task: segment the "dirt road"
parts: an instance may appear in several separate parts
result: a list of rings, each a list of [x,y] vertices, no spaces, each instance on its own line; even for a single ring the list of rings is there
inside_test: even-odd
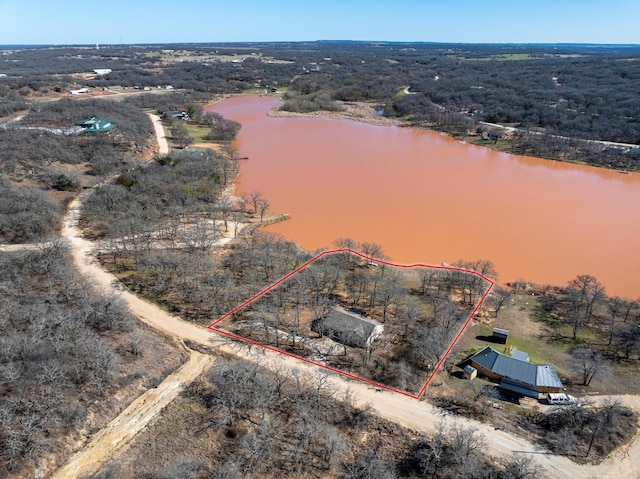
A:
[[[167,155],[169,152],[168,142],[167,142],[164,129],[162,125],[161,120],[159,116],[152,114],[148,114],[153,124],[154,130],[158,145],[158,155]]]
[[[176,399],[185,386],[198,377],[213,361],[214,357],[191,351],[190,359],[180,368],[164,380],[158,387],[148,390],[134,401],[119,415],[93,437],[90,442],[79,451],[61,468],[53,475],[51,479],[73,479],[87,476],[98,471],[99,467],[121,449],[127,446],[137,433],[145,427],[170,403]]]

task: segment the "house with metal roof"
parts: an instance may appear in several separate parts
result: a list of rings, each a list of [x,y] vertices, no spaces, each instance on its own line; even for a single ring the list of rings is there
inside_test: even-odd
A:
[[[380,323],[362,314],[336,307],[327,316],[313,320],[311,323],[311,330],[332,340],[347,346],[362,348],[368,347],[372,342],[376,340],[383,331],[383,325]]]
[[[562,391],[564,387],[557,374],[554,367],[550,365],[537,365],[524,360],[502,354],[490,347],[486,347],[471,357],[465,362],[476,368],[478,372],[493,380],[499,381],[499,387],[504,390],[521,395],[535,398],[539,398],[540,393],[556,393]]]
[[[76,125],[82,127],[84,132],[102,132],[109,131],[116,128],[116,124],[100,119],[96,117],[93,117],[89,119],[82,119],[75,121]]]

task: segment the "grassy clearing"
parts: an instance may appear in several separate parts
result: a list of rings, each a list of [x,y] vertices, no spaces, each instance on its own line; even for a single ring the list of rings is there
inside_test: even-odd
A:
[[[572,337],[572,331],[570,326],[559,324],[559,320],[539,314],[538,308],[538,298],[530,296],[513,296],[510,304],[500,312],[499,318],[495,319],[492,313],[471,323],[454,349],[449,364],[456,364],[487,346],[489,346],[502,353],[508,354],[510,347],[528,353],[530,362],[538,364],[549,364],[553,365],[570,392],[577,395],[606,394],[638,394],[640,390],[639,362],[635,359],[627,360],[618,360],[611,363],[610,373],[595,378],[589,387],[580,386],[580,372],[573,363],[570,352],[575,348],[599,345],[605,346],[606,340],[598,329],[590,328],[582,328],[578,332],[576,341]],[[509,330],[509,339],[505,345],[484,340],[490,336],[494,326]],[[460,381],[454,378],[453,382]]]
[[[197,143],[206,142],[206,136],[211,130],[209,127],[192,123],[187,123],[186,128],[187,126],[187,131],[190,137],[194,138],[194,142]]]
[[[540,364],[553,364],[561,376],[565,378],[572,375],[572,371],[569,365],[569,357],[566,343],[550,339],[555,337],[549,326],[533,319],[538,303],[537,297],[527,296],[513,296],[510,304],[500,312],[497,319],[491,317],[472,322],[467,329],[454,351],[455,356],[451,357],[457,362],[487,346],[489,346],[502,353],[508,354],[509,348],[511,347],[529,354],[530,362]],[[509,331],[509,338],[506,344],[497,344],[482,339],[490,336],[494,327],[505,329]]]

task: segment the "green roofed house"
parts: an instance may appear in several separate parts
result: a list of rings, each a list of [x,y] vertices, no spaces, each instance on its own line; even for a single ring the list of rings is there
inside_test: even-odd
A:
[[[105,120],[101,120],[97,117],[93,117],[89,119],[82,119],[75,121],[76,125],[82,127],[83,131],[88,132],[105,132],[114,129],[117,125],[113,123],[109,122]]]

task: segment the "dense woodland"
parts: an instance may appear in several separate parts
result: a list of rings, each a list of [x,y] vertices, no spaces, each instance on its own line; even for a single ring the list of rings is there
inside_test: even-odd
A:
[[[237,93],[249,89],[282,89],[286,91],[284,109],[303,112],[340,109],[340,101],[370,101],[386,116],[403,119],[410,124],[442,130],[460,137],[471,135],[499,139],[503,132],[481,122],[512,126],[522,130],[503,143],[486,141],[482,144],[521,154],[576,161],[622,169],[638,169],[640,149],[615,147],[570,139],[595,140],[640,144],[640,98],[640,50],[633,46],[541,45],[480,45],[335,42],[305,43],[135,46],[103,46],[98,50],[90,48],[38,48],[10,50],[0,59],[0,72],[9,75],[0,81],[4,113],[21,110],[26,99],[68,90],[74,84],[100,89],[105,87],[156,88],[167,85],[201,94]],[[112,73],[91,79],[72,77],[73,73],[90,72],[95,68],[112,68]]]
[[[136,323],[121,300],[95,291],[73,268],[64,243],[56,241],[33,251],[0,254],[0,267],[3,272],[0,282],[3,300],[0,304],[0,476],[5,477],[23,477],[46,457],[58,455],[63,459],[83,428],[101,426],[119,407],[109,398],[116,390],[126,397],[152,384],[163,373],[161,368],[177,364],[177,358],[159,337],[151,334]],[[99,410],[94,410],[96,401],[101,405]],[[59,459],[54,459],[51,465],[59,463]]]
[[[136,165],[148,147],[153,129],[147,114],[136,107],[124,103],[101,100],[89,100],[78,102],[64,99],[56,102],[39,103],[31,106],[22,119],[6,128],[0,128],[0,194],[3,199],[0,205],[0,240],[9,243],[26,242],[43,238],[58,230],[60,218],[66,206],[65,201],[75,194],[83,187],[103,181],[105,177],[123,171]],[[116,123],[120,127],[109,135],[84,133],[67,135],[56,132],[74,127],[75,119],[90,118],[94,116]]]
[[[394,268],[381,267],[369,268],[366,261],[347,253],[315,262],[271,293],[264,296],[222,326],[243,337],[305,357],[321,357],[329,366],[417,394],[427,376],[487,288],[486,282],[471,274],[422,269],[407,279]],[[157,242],[158,225],[153,221],[147,224],[141,215],[121,217],[108,207],[114,203],[99,192],[87,204],[87,211],[94,218],[110,218],[108,225],[113,235],[103,242],[101,259],[131,289],[165,306],[189,320],[207,325],[309,260],[311,255],[280,236],[262,232],[250,227],[241,232],[235,245],[212,256],[211,248],[218,236],[213,221],[222,227],[224,212],[219,204],[211,206],[206,218],[196,223],[189,233],[172,217],[162,231],[163,238],[173,234],[171,241]],[[314,345],[307,327],[302,327],[301,318],[320,318],[336,305],[364,308],[385,325],[385,340],[371,344],[367,349],[349,348],[330,354]],[[371,244],[358,245],[344,238],[338,244],[383,255],[378,245]],[[493,270],[490,262],[462,263],[458,266],[491,274]],[[138,201],[144,200],[144,194],[136,193]],[[174,175],[172,181],[181,181],[180,176]],[[133,211],[150,211],[148,207]],[[229,208],[223,201],[222,208]]]
[[[54,233],[58,226],[60,216],[57,211],[56,206],[46,195],[42,190],[35,188],[12,188],[9,182],[0,177],[0,197],[2,201],[0,205],[0,242],[13,243],[28,242],[34,239],[46,237]]]
[[[407,272],[384,264],[373,266],[366,260],[350,253],[341,253],[322,257],[217,326],[250,340],[318,361],[345,372],[369,379],[388,386],[417,394],[438,361],[489,285],[480,278],[471,274],[422,268]],[[338,341],[330,345],[310,329],[310,323],[317,319],[326,317],[337,306],[363,312],[384,325],[384,333],[380,339],[367,345],[347,345]],[[260,276],[265,270],[251,267],[244,269],[237,266],[238,260],[247,265],[265,265],[263,248],[250,251],[251,262],[232,254],[227,261],[238,278]],[[358,250],[377,250],[377,255],[382,255],[379,246],[369,243],[358,245],[344,238],[339,244],[348,244]]]
[[[82,221],[92,237],[108,239],[108,252],[116,256],[119,251],[132,254],[136,265],[144,253],[149,253],[153,247],[153,242],[159,240],[167,241],[172,245],[177,245],[207,253],[221,236],[221,228],[232,219],[229,196],[222,192],[236,179],[237,163],[221,154],[208,150],[175,152],[172,156],[159,157],[146,166],[132,169],[119,176],[115,182],[99,186],[86,202]],[[222,224],[215,222],[219,218]]]

